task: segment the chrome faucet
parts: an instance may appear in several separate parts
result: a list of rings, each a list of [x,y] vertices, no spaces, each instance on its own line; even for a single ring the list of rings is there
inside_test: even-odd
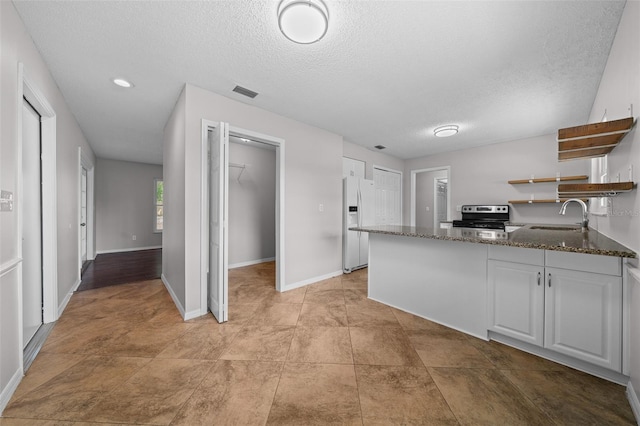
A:
[[[581,205],[582,209],[582,214],[583,216],[581,225],[582,227],[582,231],[587,231],[589,222],[588,215],[588,209],[586,203],[580,199],[572,198],[565,201],[561,207],[559,214],[565,215],[567,206],[571,202],[575,202]]]

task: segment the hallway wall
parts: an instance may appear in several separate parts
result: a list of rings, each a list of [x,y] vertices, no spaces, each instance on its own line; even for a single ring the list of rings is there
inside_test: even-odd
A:
[[[20,257],[18,235],[20,212],[19,208],[21,195],[18,186],[18,165],[19,134],[18,111],[23,105],[18,90],[21,85],[19,81],[18,64],[23,63],[25,73],[44,95],[56,112],[56,136],[57,258],[57,303],[59,310],[63,309],[68,297],[79,282],[78,217],[78,190],[79,182],[78,159],[78,146],[94,162],[95,156],[38,51],[16,11],[12,2],[0,1],[0,41],[1,59],[0,67],[0,185],[0,189],[14,193],[14,210],[0,212],[0,310],[0,410],[1,412],[22,377],[22,361],[20,293]]]

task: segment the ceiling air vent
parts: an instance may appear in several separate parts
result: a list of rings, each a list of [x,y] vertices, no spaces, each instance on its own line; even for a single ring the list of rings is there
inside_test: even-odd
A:
[[[255,98],[258,94],[258,93],[243,87],[239,86],[234,86],[236,87],[232,90],[235,92],[240,94],[251,98]]]
[[[379,150],[382,150],[386,148],[385,146],[381,145],[376,145],[375,148]]]

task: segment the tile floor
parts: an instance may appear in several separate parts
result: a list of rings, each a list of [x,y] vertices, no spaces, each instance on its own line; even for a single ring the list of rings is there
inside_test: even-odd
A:
[[[483,424],[492,425],[586,425],[636,424],[622,387],[493,342],[485,342],[372,301],[366,298],[366,269],[281,294],[273,289],[273,263],[230,270],[230,322],[220,325],[209,315],[184,323],[160,280],[102,288],[76,293],[0,419],[0,426],[29,425],[41,426],[106,424],[209,425],[310,425],[314,424],[379,425]]]

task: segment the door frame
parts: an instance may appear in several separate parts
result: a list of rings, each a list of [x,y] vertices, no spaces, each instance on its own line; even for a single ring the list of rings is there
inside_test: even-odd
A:
[[[77,209],[78,241],[78,281],[81,281],[82,259],[82,248],[81,233],[79,229],[81,221],[81,203],[82,191],[81,187],[82,179],[82,169],[84,168],[87,172],[87,181],[86,196],[87,210],[86,214],[87,252],[87,260],[93,260],[95,257],[94,234],[94,178],[95,166],[92,160],[82,148],[78,146],[78,184]]]
[[[440,202],[438,200],[438,185],[443,178],[435,178],[433,184],[433,195],[434,193],[433,200],[434,205],[433,218],[433,228],[436,229],[436,224],[440,222],[437,220],[438,215],[438,211],[440,206]],[[447,200],[446,204],[447,210],[447,215],[446,219],[448,220],[449,216],[448,196],[449,188],[448,176],[446,185],[447,189]]]
[[[18,257],[22,260],[22,225],[23,221],[22,212],[22,129],[23,117],[22,112],[23,98],[27,100],[41,116],[42,202],[41,207],[46,214],[42,214],[42,253],[43,305],[43,324],[50,323],[58,319],[57,284],[57,193],[56,158],[56,128],[57,120],[55,111],[37,84],[28,76],[23,63],[18,63],[17,130],[18,154],[17,164],[18,192],[17,203],[18,207],[17,230],[18,237],[17,245]],[[22,318],[22,262],[18,270],[18,279],[20,284],[19,297],[19,308],[20,347],[23,347]]]
[[[418,173],[431,172],[446,170],[448,177],[447,206],[447,221],[451,220],[451,181],[452,183],[451,174],[451,166],[440,166],[438,167],[427,168],[421,169],[411,170],[411,186],[410,193],[411,197],[410,204],[410,226],[415,227],[416,225],[416,177]]]
[[[233,126],[229,126],[229,135],[251,139],[274,146],[276,150],[276,234],[276,291],[281,292],[285,289],[285,169],[285,140],[280,138]],[[202,118],[201,125],[201,207],[200,224],[201,232],[200,247],[201,255],[200,264],[201,268],[200,275],[201,283],[200,311],[202,316],[207,313],[207,301],[208,297],[207,276],[209,257],[208,248],[209,228],[208,230],[209,214],[208,202],[209,186],[208,175],[209,171],[208,150],[208,129],[217,127],[220,123]]]

